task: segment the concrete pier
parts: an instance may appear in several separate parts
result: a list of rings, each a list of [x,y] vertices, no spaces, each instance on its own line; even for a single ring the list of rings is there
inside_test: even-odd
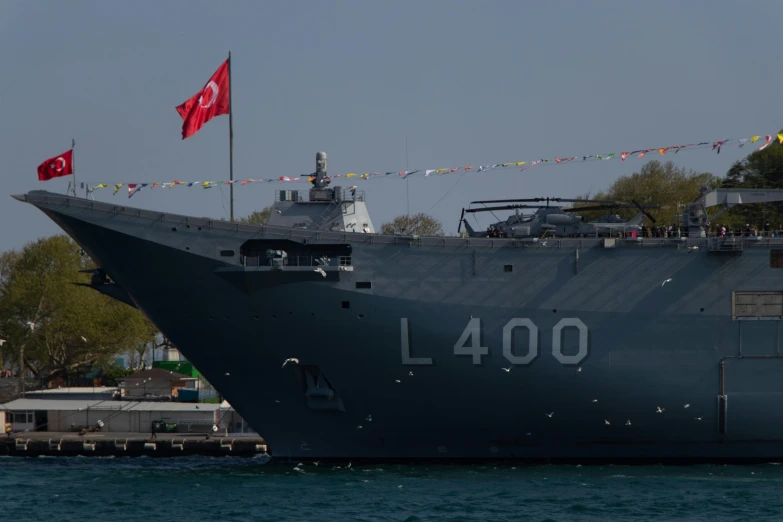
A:
[[[97,456],[136,457],[140,456],[161,457],[172,457],[198,455],[209,456],[217,456],[270,457],[265,440],[256,436],[211,436],[188,434],[162,433],[153,438],[146,434],[109,432],[103,433],[98,432],[88,433],[83,436],[72,432],[27,432],[0,437],[0,455],[27,457],[42,456]]]

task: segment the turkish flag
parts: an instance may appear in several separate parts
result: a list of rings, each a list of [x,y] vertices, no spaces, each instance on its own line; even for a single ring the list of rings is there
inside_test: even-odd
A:
[[[229,60],[225,61],[217,70],[200,92],[176,108],[177,111],[183,119],[182,138],[184,139],[195,134],[209,120],[216,116],[229,113],[230,109],[229,84]]]
[[[54,178],[73,174],[72,150],[68,150],[68,151],[58,156],[47,159],[43,163],[39,165],[37,170],[39,179],[41,181],[45,181]]]

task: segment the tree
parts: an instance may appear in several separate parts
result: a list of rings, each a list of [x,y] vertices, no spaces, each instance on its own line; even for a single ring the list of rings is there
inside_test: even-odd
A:
[[[670,225],[674,217],[679,217],[681,210],[678,205],[687,204],[699,197],[701,187],[706,186],[711,189],[720,186],[721,180],[709,173],[700,173],[676,166],[670,161],[664,163],[654,160],[643,165],[639,172],[618,178],[608,190],[596,193],[592,199],[585,195],[584,199],[608,200],[629,203],[635,200],[641,205],[661,206],[661,209],[647,209],[647,212],[655,218],[658,225]],[[582,213],[586,221],[596,220],[609,212],[606,210],[595,210]],[[617,209],[617,213],[624,219],[628,219],[640,211],[636,208]],[[593,205],[588,203],[576,203],[575,207]]]
[[[248,217],[241,218],[237,221],[240,223],[258,225],[264,225],[268,220],[272,210],[272,206],[268,206],[260,211],[256,211],[252,212]]]
[[[424,213],[419,213],[411,216],[403,215],[395,217],[391,222],[385,223],[381,226],[381,233],[389,235],[406,235],[429,236],[440,236],[444,235],[441,223],[433,217]]]
[[[47,381],[59,377],[79,376],[97,366],[108,367],[114,356],[141,340],[148,340],[155,336],[156,328],[137,310],[84,286],[78,286],[71,283],[87,283],[89,275],[79,271],[95,267],[91,260],[83,256],[80,248],[66,236],[60,235],[29,243],[22,251],[3,254],[0,263],[0,337],[7,340],[5,349],[17,364],[23,361],[25,369],[33,372],[38,379]]]
[[[113,366],[104,371],[101,377],[101,386],[114,387],[118,386],[118,381],[120,378],[129,376],[136,372],[132,369],[125,369],[117,366]]]
[[[773,140],[771,144],[760,151],[756,150],[741,160],[734,163],[727,173],[723,186],[727,188],[758,188],[779,189],[783,188],[783,146],[777,141]],[[734,226],[743,226],[747,223],[753,226],[762,225],[768,222],[775,227],[783,223],[783,203],[774,203],[747,205],[739,205],[733,208],[726,214],[719,219],[728,222]]]

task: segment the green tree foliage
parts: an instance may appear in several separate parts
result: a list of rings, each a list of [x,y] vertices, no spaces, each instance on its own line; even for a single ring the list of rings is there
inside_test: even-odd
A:
[[[114,387],[118,385],[118,381],[123,377],[131,376],[137,370],[130,369],[126,369],[115,366],[113,366],[104,371],[101,377],[101,385],[103,386]]]
[[[71,283],[88,283],[90,275],[78,271],[94,268],[90,260],[82,255],[81,249],[66,236],[61,235],[38,240],[25,246],[21,252],[6,252],[0,259],[0,338],[6,339],[4,354],[16,364],[22,356],[26,369],[34,373],[37,379],[47,381],[57,377],[79,376],[97,366],[109,367],[115,355],[125,351],[140,342],[147,342],[156,336],[156,328],[137,310],[100,294],[92,289]]]
[[[783,188],[783,146],[776,139],[769,146],[760,151],[754,151],[740,161],[734,163],[727,173],[723,186],[734,188],[758,188],[779,189]],[[764,223],[768,223],[775,228],[783,223],[783,203],[771,203],[767,204],[741,205],[734,208],[718,220],[729,222],[734,226],[743,226],[747,224],[761,227]]]
[[[256,211],[252,212],[249,216],[241,218],[237,221],[240,223],[257,225],[261,225],[265,224],[268,220],[272,210],[272,206],[268,206],[260,211]]]
[[[443,236],[444,234],[441,223],[433,217],[424,213],[419,213],[411,216],[403,215],[395,217],[391,222],[385,223],[381,226],[381,233],[389,235],[407,235],[430,236]]]
[[[676,166],[670,161],[664,163],[654,160],[643,165],[639,172],[620,177],[605,191],[600,191],[591,197],[587,195],[582,199],[611,200],[630,204],[634,200],[643,206],[649,205],[663,207],[659,209],[647,209],[648,213],[654,217],[657,225],[668,225],[672,223],[672,219],[679,215],[678,206],[692,201],[700,196],[700,188],[705,185],[711,189],[720,186],[721,180],[709,173],[700,173]],[[586,220],[596,220],[612,210],[595,210],[582,213]],[[639,210],[635,208],[615,210],[625,220],[637,214]],[[593,205],[588,203],[583,204],[577,203],[574,207]],[[647,220],[647,225],[653,225]]]

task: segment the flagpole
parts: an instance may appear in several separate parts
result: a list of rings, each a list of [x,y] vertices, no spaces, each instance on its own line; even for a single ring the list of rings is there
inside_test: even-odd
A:
[[[231,91],[232,86],[231,75],[231,53],[229,50],[228,59],[229,94],[229,126],[230,168],[229,175],[230,181],[233,181],[233,136],[232,113],[233,98]],[[229,188],[230,190],[230,221],[234,222],[234,210],[233,183],[231,183]]]
[[[77,197],[76,186],[75,163],[75,155],[74,151],[75,147],[75,139],[72,138],[72,148],[71,165],[73,173],[73,193],[74,197]]]

